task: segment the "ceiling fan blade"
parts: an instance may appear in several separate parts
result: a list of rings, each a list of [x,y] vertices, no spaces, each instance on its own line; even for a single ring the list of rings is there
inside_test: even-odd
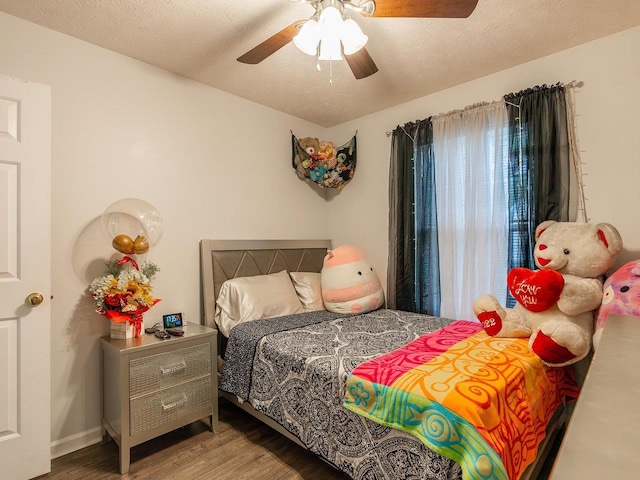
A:
[[[378,68],[365,48],[364,47],[350,55],[343,55],[353,73],[356,79],[360,79],[365,78],[377,72]]]
[[[257,64],[265,59],[287,44],[292,41],[293,37],[296,36],[299,31],[298,26],[306,22],[306,20],[298,20],[241,56],[236,60],[242,63],[251,64]]]
[[[403,17],[426,18],[466,18],[473,12],[479,0],[375,0],[375,10],[372,17]]]

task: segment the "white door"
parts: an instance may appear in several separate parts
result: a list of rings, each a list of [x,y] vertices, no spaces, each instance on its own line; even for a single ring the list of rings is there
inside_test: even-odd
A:
[[[50,267],[51,209],[50,189],[51,137],[51,96],[50,87],[23,81],[0,75],[0,478],[7,480],[29,479],[50,471],[50,311],[51,271]],[[42,302],[38,304],[38,296],[34,292],[42,295]]]

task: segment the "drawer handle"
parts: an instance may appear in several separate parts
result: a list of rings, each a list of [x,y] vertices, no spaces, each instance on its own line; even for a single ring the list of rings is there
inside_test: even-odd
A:
[[[167,410],[178,407],[184,404],[188,401],[186,395],[183,395],[183,398],[173,402],[165,404],[163,400],[162,403],[161,401],[163,410]]]
[[[182,363],[169,367],[161,367],[161,372],[163,375],[170,374],[186,369],[186,363],[183,361]]]

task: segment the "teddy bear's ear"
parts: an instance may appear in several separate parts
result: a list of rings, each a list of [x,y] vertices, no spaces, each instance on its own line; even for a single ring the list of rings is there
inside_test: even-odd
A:
[[[541,223],[536,227],[535,236],[536,242],[540,236],[544,231],[545,230],[557,222],[553,220],[548,220]]]
[[[598,235],[600,239],[604,244],[610,253],[612,255],[617,256],[621,251],[623,246],[622,239],[617,229],[612,225],[608,223],[600,223],[595,226],[598,230]]]

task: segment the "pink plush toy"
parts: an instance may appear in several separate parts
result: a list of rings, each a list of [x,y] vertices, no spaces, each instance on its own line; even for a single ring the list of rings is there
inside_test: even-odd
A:
[[[328,251],[325,257],[321,274],[322,295],[325,306],[329,311],[346,314],[357,314],[372,311],[381,307],[384,303],[384,294],[381,283],[371,263],[366,257],[363,251],[354,246],[346,245]]]
[[[593,345],[596,350],[604,327],[609,314],[629,315],[640,316],[640,260],[636,260],[627,263],[620,268],[607,278],[604,284],[604,289],[602,303],[596,315],[596,320],[595,333],[593,337]]]
[[[474,312],[489,335],[500,337],[529,337],[529,346],[547,365],[558,367],[575,363],[585,357],[591,349],[595,310],[601,305],[603,284],[601,278],[613,265],[622,248],[622,240],[617,229],[608,223],[592,224],[586,223],[545,221],[538,226],[535,233],[536,243],[534,251],[535,263],[540,270],[533,271],[521,268],[511,270],[508,277],[508,286],[517,303],[514,308],[503,308],[493,295],[484,295],[475,300],[473,306]]]

